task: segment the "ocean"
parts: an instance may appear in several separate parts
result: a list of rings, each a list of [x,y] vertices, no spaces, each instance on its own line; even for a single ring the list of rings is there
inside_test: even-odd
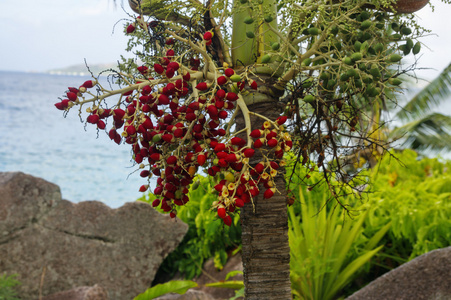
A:
[[[90,78],[86,76],[74,76],[0,71],[0,115],[3,121],[0,127],[0,172],[19,171],[47,180],[60,186],[63,199],[75,202],[90,200],[98,200],[114,208],[120,207],[123,203],[134,201],[142,195],[137,189],[146,182],[139,175],[131,160],[130,145],[118,145],[109,139],[105,131],[98,131],[94,125],[85,126],[80,120],[77,109],[70,111],[65,118],[62,111],[56,109],[54,105],[70,86],[77,87]]]

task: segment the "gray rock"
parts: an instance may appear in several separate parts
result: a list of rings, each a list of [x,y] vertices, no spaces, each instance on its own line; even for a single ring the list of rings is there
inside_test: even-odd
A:
[[[132,202],[114,210],[102,203],[95,201],[89,201],[76,204],[61,199],[59,187],[44,180],[21,173],[0,173],[0,270],[8,274],[19,273],[18,279],[23,283],[19,288],[20,296],[25,299],[38,298],[40,288],[43,296],[71,289],[75,287],[100,285],[108,291],[111,300],[127,300],[146,290],[151,284],[156,272],[164,258],[181,242],[189,227],[180,220],[175,220],[159,213],[146,203]]]
[[[194,279],[198,284],[200,286],[200,290],[211,295],[215,299],[229,299],[235,295],[235,290],[227,288],[218,288],[208,287],[204,285],[208,283],[212,283],[225,280],[226,276],[229,272],[238,270],[243,272],[243,267],[241,254],[237,254],[230,257],[224,266],[223,270],[216,270],[213,259],[210,259],[205,262],[203,268],[203,272],[198,278]],[[227,279],[230,280],[243,280],[243,275],[239,274]]]
[[[183,295],[173,293],[169,294],[159,297],[155,298],[155,300],[217,300],[219,299],[215,298],[207,293],[201,291],[193,290],[188,290],[185,294],[181,294]]]
[[[349,297],[346,300],[423,300],[444,300],[451,299],[451,247],[435,250],[420,256],[383,275]]]
[[[70,290],[57,293],[48,296],[42,297],[42,300],[108,300],[108,294],[106,290],[102,287],[98,285],[91,287],[78,287]]]

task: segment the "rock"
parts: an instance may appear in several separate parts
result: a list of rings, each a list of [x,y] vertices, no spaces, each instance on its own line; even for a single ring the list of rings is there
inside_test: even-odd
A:
[[[201,291],[193,290],[188,290],[185,294],[181,294],[183,295],[173,293],[169,294],[159,297],[155,298],[155,300],[215,300],[217,299],[207,293]],[[229,298],[225,298],[223,299],[227,299]]]
[[[235,295],[235,290],[226,288],[216,288],[203,286],[206,284],[216,282],[224,280],[226,276],[229,272],[238,270],[243,272],[243,266],[242,261],[241,254],[236,254],[238,255],[231,256],[224,266],[223,270],[217,271],[215,267],[213,259],[209,259],[204,263],[202,275],[195,279],[194,279],[198,284],[200,286],[200,290],[213,296],[214,299],[229,299]],[[228,279],[229,280],[243,280],[243,276],[239,274],[235,276]]]
[[[146,290],[151,284],[156,272],[164,258],[175,249],[187,232],[188,226],[180,220],[175,220],[159,213],[146,203],[130,202],[117,209],[112,209],[98,201],[87,201],[76,204],[61,199],[59,187],[44,180],[21,173],[0,173],[0,271],[9,274],[19,273],[18,279],[22,284],[19,288],[19,295],[25,299],[38,298],[41,284],[43,296],[82,286],[92,286],[98,284],[107,290],[111,300],[119,300],[130,299]]]
[[[451,299],[451,247],[444,248],[432,251],[418,257],[383,275],[349,297],[345,300],[389,300],[393,299],[400,300],[440,300]]]
[[[106,290],[102,287],[98,285],[91,287],[78,287],[70,290],[57,293],[48,296],[42,297],[42,300],[108,300],[108,294]]]

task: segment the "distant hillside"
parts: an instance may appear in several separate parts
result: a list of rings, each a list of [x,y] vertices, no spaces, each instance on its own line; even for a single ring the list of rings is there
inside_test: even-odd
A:
[[[83,76],[90,75],[90,74],[85,64],[80,64],[76,65],[70,66],[63,68],[49,70],[45,73],[53,74],[66,75],[78,75]],[[117,66],[114,62],[110,64],[98,64],[88,65],[89,69],[94,75],[98,75],[99,73],[103,71],[112,69],[117,70]]]

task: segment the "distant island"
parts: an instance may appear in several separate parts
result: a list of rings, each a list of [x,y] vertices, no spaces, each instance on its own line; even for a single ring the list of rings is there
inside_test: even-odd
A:
[[[54,69],[46,71],[45,73],[56,75],[68,75],[85,76],[89,76],[90,74],[86,65],[84,64],[76,64],[78,65],[74,65],[62,68]],[[107,70],[118,70],[117,66],[118,65],[114,63],[111,63],[107,64],[96,64],[88,65],[89,69],[94,75],[98,75],[101,72]],[[110,72],[105,72],[105,74],[112,73]]]

